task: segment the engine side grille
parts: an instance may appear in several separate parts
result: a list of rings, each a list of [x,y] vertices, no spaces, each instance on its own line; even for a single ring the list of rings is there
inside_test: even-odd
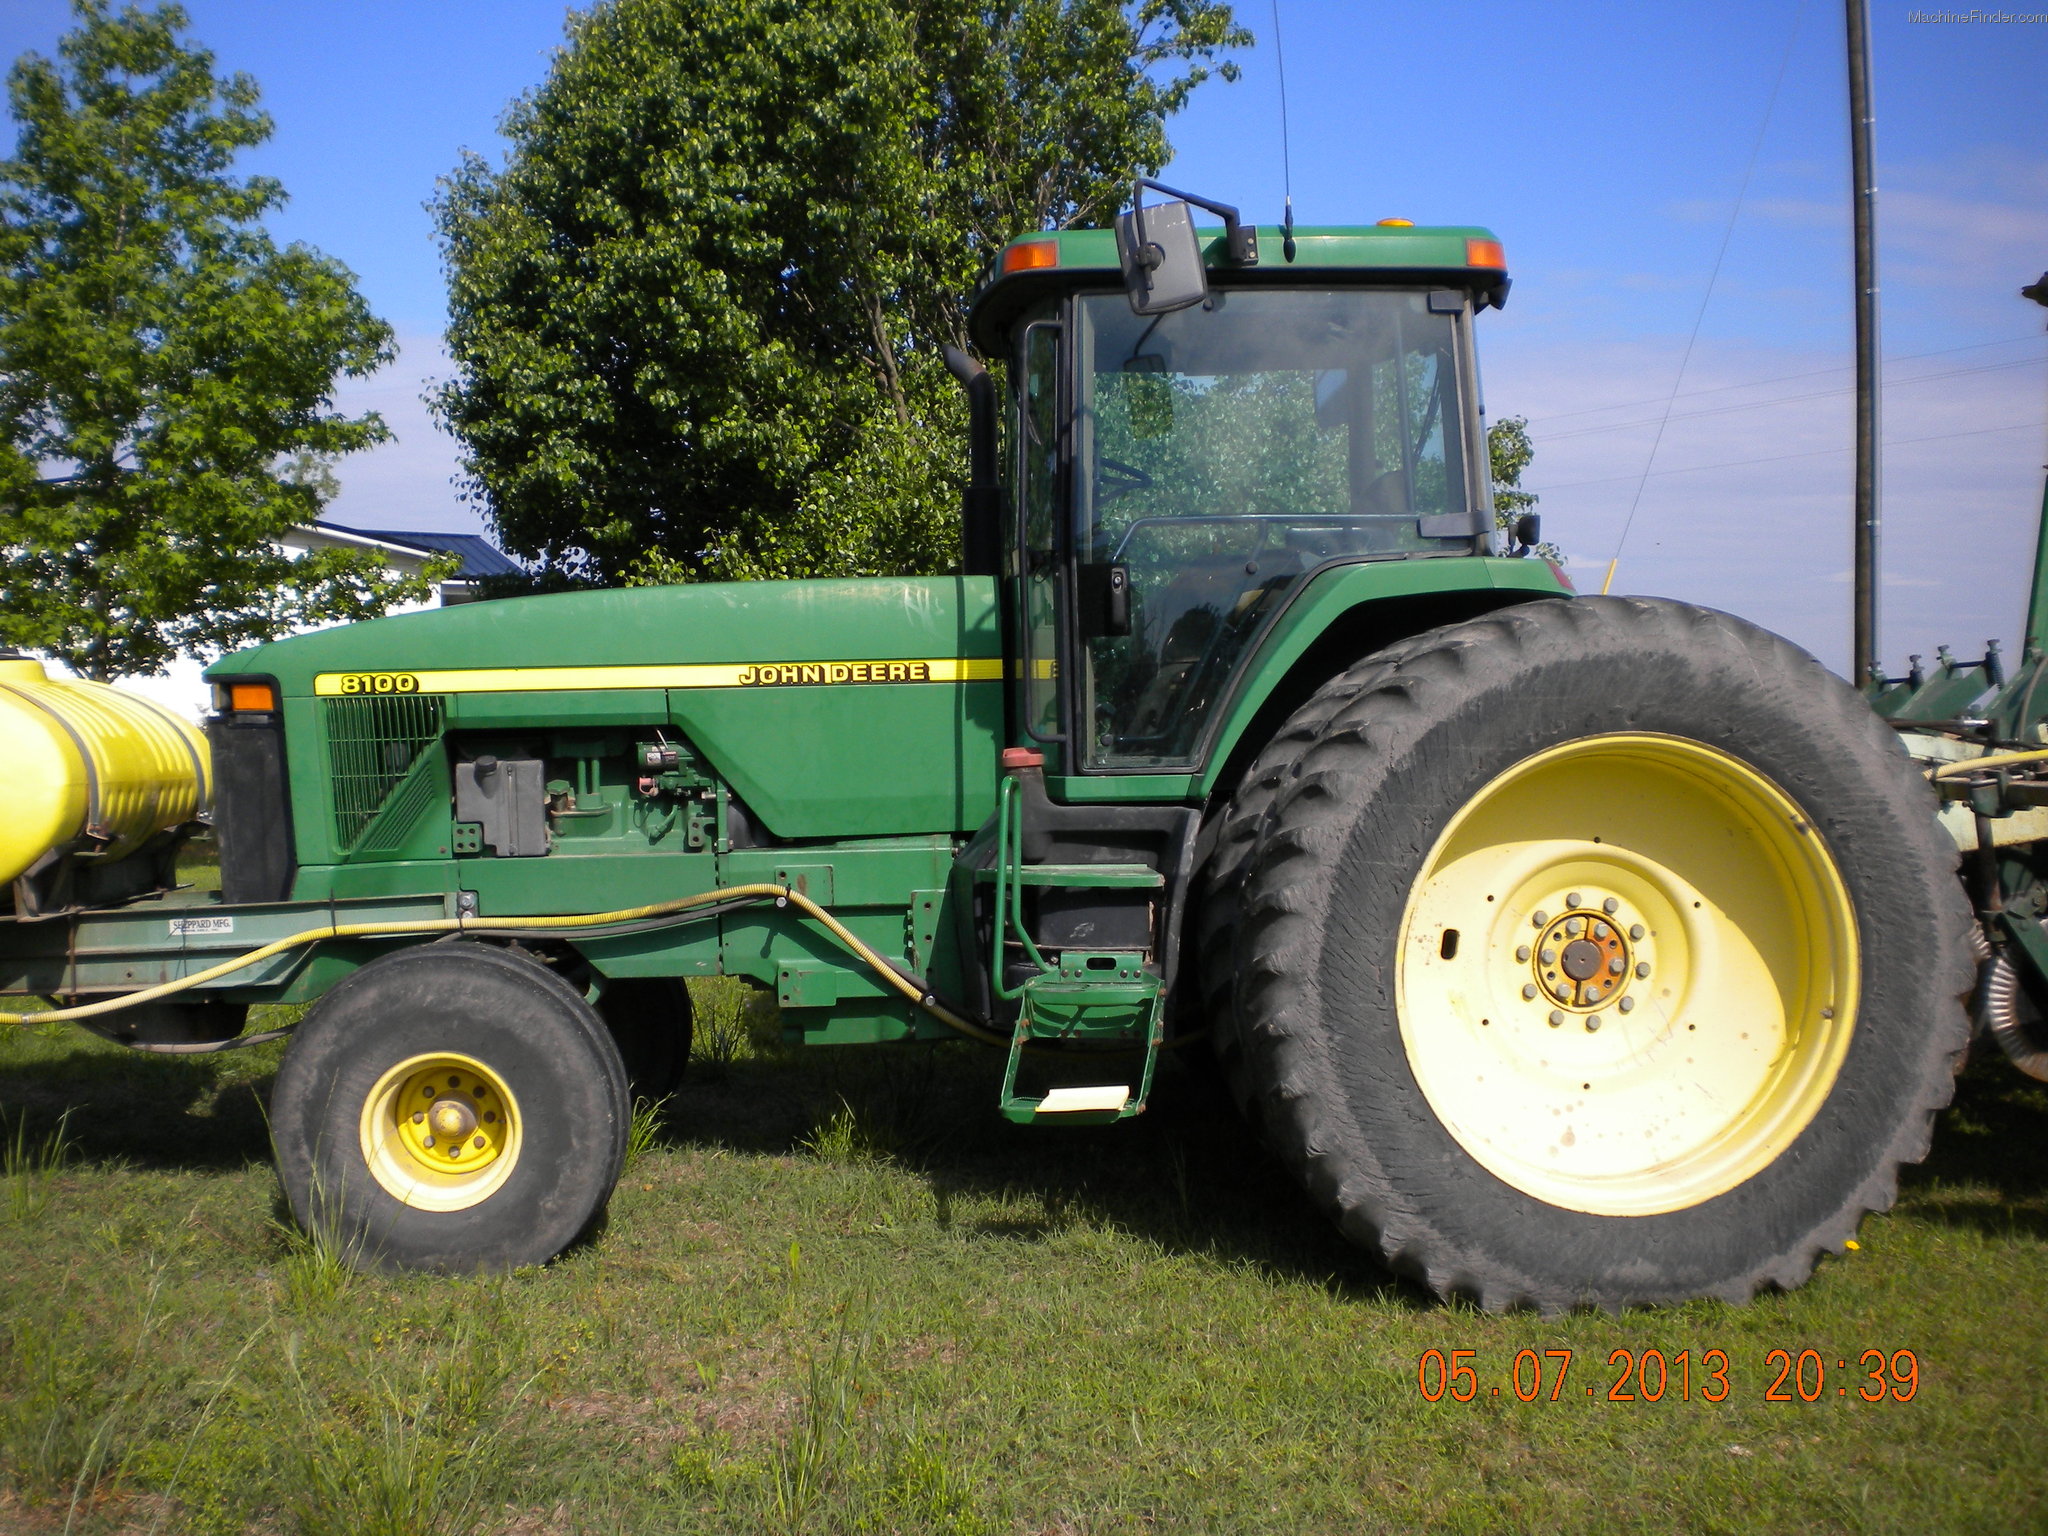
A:
[[[354,844],[420,753],[442,734],[445,702],[437,695],[395,695],[330,698],[325,701],[337,849],[346,851]]]

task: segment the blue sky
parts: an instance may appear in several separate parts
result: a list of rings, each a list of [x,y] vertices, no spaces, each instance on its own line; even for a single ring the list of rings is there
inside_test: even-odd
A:
[[[1581,586],[1597,586],[1634,507],[1614,588],[1708,601],[1779,629],[1840,668],[1847,654],[1850,460],[1848,182],[1840,6],[1810,0],[1658,4],[1368,4],[1281,0],[1297,217],[1304,223],[1401,218],[1489,224],[1504,237],[1516,286],[1507,310],[1482,321],[1488,408],[1530,418],[1546,534],[1565,546]],[[1945,639],[1961,651],[2018,631],[2048,440],[2048,313],[2014,296],[2048,265],[2048,23],[1913,22],[1914,7],[1885,2],[1873,14],[1887,371],[1883,645],[1892,665]],[[399,362],[343,400],[385,412],[401,441],[344,465],[334,520],[373,527],[475,527],[451,486],[455,455],[418,404],[423,381],[442,375],[443,288],[424,203],[464,146],[493,155],[505,103],[543,78],[566,12],[558,1],[189,0],[194,36],[261,84],[278,133],[245,167],[279,176],[293,196],[275,230],[345,260],[404,345]],[[1277,219],[1283,191],[1271,0],[1238,9],[1258,37],[1237,84],[1208,84],[1174,124],[1171,179]],[[0,11],[0,57],[53,48],[69,17],[57,0],[10,0]],[[1684,384],[1657,438],[1683,359]]]

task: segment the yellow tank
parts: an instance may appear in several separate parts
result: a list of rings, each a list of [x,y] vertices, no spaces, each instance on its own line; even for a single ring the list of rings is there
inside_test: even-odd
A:
[[[0,783],[5,785],[6,807],[0,818],[0,886],[27,871],[47,852],[84,838],[103,863],[120,859],[159,832],[192,820],[209,806],[212,788],[207,742],[198,728],[149,700],[102,683],[50,679],[39,661],[0,654]]]

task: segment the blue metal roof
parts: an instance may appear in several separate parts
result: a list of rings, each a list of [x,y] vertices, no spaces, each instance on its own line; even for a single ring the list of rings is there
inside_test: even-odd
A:
[[[417,550],[425,554],[448,552],[460,555],[462,562],[453,579],[473,580],[494,576],[525,574],[522,566],[479,534],[367,529],[322,522],[320,527]]]

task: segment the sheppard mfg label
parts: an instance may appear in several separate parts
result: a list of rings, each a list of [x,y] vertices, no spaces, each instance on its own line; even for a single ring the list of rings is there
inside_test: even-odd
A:
[[[195,916],[169,919],[168,924],[169,936],[174,937],[233,934],[234,930],[234,918],[230,916]]]

